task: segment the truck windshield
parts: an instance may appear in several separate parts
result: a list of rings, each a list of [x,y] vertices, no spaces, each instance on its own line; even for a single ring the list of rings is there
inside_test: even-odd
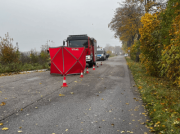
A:
[[[97,54],[104,54],[104,51],[97,51]]]
[[[73,40],[69,41],[69,47],[83,47],[88,48],[88,40]]]

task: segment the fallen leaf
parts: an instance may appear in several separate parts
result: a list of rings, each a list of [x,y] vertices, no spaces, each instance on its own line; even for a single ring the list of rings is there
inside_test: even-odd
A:
[[[59,94],[59,96],[66,96],[63,94]]]
[[[101,120],[104,121],[106,120]]]
[[[23,111],[22,107],[21,110],[22,111]]]
[[[38,83],[41,84],[43,83]]]
[[[71,92],[69,93],[73,94],[75,93]]]
[[[37,108],[36,106],[35,108]]]
[[[4,125],[2,124],[4,123],[0,123],[0,126]]]
[[[18,133],[22,133],[22,130],[19,130]]]
[[[126,105],[129,105],[129,103],[126,103]]]
[[[2,128],[2,130],[6,130],[5,131],[9,129],[7,127],[3,127],[5,128]]]
[[[3,101],[0,105],[1,106],[3,106],[7,103],[4,102]]]
[[[124,131],[121,131],[121,133],[124,133]]]
[[[147,132],[144,132],[144,134],[147,134]]]
[[[68,131],[68,129],[64,130],[67,131]]]
[[[20,130],[22,127],[19,127]]]
[[[114,124],[110,124],[113,126],[114,126]]]
[[[100,99],[103,100],[103,99],[104,98]]]
[[[78,81],[73,81],[76,82]]]

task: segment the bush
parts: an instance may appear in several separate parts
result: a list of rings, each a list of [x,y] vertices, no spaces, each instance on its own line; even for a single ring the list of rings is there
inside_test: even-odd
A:
[[[132,60],[138,62],[139,60],[140,48],[139,50],[140,46],[140,41],[135,41],[133,45],[131,46],[130,51],[130,56]]]
[[[171,24],[171,29],[169,30],[169,34],[172,35],[170,42],[168,45],[164,45],[164,49],[162,51],[162,58],[160,66],[161,68],[161,75],[164,76],[170,80],[174,82],[174,84],[178,84],[180,88],[180,29],[180,15],[178,15],[173,21],[172,26]]]
[[[32,70],[49,68],[48,63],[49,57],[49,53],[48,55],[47,50],[50,47],[46,44],[47,45],[42,45],[41,50],[41,52],[39,53],[32,49],[30,52],[19,52],[18,47],[13,47],[13,43],[12,45],[13,39],[9,37],[8,32],[6,36],[5,34],[5,38],[1,38],[0,47],[0,73],[18,72],[23,71],[27,71]]]
[[[1,64],[6,64],[15,63],[19,63],[19,52],[17,48],[15,47],[13,47],[12,43],[13,39],[9,37],[8,32],[6,36],[5,34],[5,38],[1,38],[0,47],[0,60]]]
[[[48,60],[49,62],[49,56],[50,58],[48,51],[47,53],[47,49],[50,47],[47,45],[42,45],[41,50],[41,52],[39,58],[39,63],[42,64],[47,64]]]
[[[29,63],[31,62],[30,53],[31,52],[21,52],[20,55],[20,61],[22,64]]]
[[[161,52],[160,49],[161,49],[160,45],[161,45],[158,39],[159,37],[160,22],[158,14],[154,14],[152,15],[148,13],[146,13],[141,19],[141,21],[143,25],[143,27],[139,29],[139,31],[141,35],[140,41],[141,45],[140,47],[141,55],[140,53],[141,64],[146,68],[146,72],[151,75],[155,76],[159,76],[160,72],[158,71],[160,70],[158,67],[161,56]]]
[[[31,64],[38,63],[39,59],[39,57],[36,51],[35,50],[31,50],[30,53],[30,62]]]

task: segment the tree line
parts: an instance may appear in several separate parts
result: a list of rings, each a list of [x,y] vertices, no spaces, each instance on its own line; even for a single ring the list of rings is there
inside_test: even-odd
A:
[[[0,37],[0,74],[3,73],[18,72],[22,71],[26,71],[40,69],[48,69],[49,54],[47,52],[48,47],[49,49],[48,40],[46,44],[41,46],[41,50],[42,51],[38,52],[34,49],[33,51],[33,49],[27,52],[20,52],[19,49],[18,45],[14,46],[13,45],[13,38],[10,38],[9,33],[5,34],[5,37]]]
[[[180,4],[179,0],[158,0],[160,1],[154,0],[125,0],[125,2],[121,3],[119,7],[116,9],[115,14],[108,26],[109,28],[115,32],[114,36],[122,41],[122,47],[124,51],[130,50],[130,55],[131,59],[142,64],[142,67],[145,68],[147,73],[153,76],[165,78],[169,80],[174,84],[180,87]]]

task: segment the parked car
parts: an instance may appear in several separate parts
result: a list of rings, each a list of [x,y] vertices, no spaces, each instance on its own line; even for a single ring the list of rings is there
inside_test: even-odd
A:
[[[103,60],[102,61],[106,60],[106,51],[102,49],[97,49],[97,60],[99,61]]]

